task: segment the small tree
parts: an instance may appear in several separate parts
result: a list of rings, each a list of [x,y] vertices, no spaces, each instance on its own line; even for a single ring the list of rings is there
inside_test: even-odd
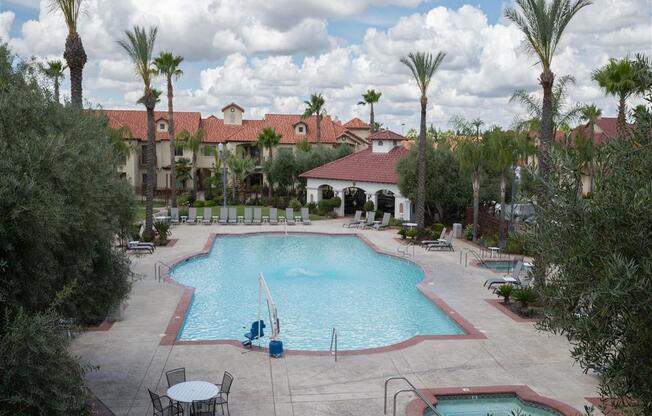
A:
[[[477,242],[478,236],[478,221],[480,190],[480,180],[483,167],[487,162],[487,148],[484,139],[482,137],[472,140],[466,140],[459,143],[457,147],[460,163],[460,169],[470,173],[472,181],[473,197],[473,242]]]
[[[205,136],[205,131],[202,129],[198,129],[194,134],[184,129],[178,134],[179,145],[184,148],[189,149],[192,153],[192,173],[193,185],[192,198],[195,199],[197,194],[198,182],[197,157],[199,153],[203,148],[203,140]]]
[[[59,90],[60,86],[60,82],[65,76],[65,70],[67,69],[67,65],[65,65],[59,60],[51,60],[47,62],[47,66],[43,67],[43,71],[45,75],[53,81],[54,93],[54,98],[57,103],[61,102],[60,101],[60,95]]]
[[[363,100],[357,103],[359,105],[369,105],[370,109],[370,120],[369,124],[372,131],[377,131],[375,120],[374,108],[374,104],[380,100],[382,93],[378,92],[373,89],[368,89],[362,96]]]
[[[318,145],[321,145],[321,122],[323,118],[326,113],[325,104],[325,100],[321,93],[316,94],[312,94],[309,101],[304,102],[306,106],[305,110],[302,116],[302,119],[306,119],[311,116],[314,115],[316,119],[316,140]]]
[[[271,161],[272,159],[272,152],[273,148],[279,144],[282,138],[282,134],[277,134],[274,128],[270,127],[266,127],[257,135],[257,143],[260,148],[263,149],[267,148],[269,152],[269,156],[268,160]],[[272,185],[268,178],[269,185],[268,188],[268,197],[271,198],[272,196]]]

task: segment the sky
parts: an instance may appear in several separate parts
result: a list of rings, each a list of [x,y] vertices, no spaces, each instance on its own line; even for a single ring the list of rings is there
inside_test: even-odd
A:
[[[383,94],[375,109],[376,120],[400,133],[419,124],[419,93],[408,69],[399,60],[413,50],[447,54],[428,91],[428,123],[446,130],[452,116],[483,119],[486,124],[508,127],[525,114],[525,108],[508,100],[516,88],[539,93],[537,60],[524,49],[522,33],[502,15],[513,0],[194,0],[86,0],[78,29],[89,59],[84,71],[84,98],[89,106],[107,108],[143,108],[136,103],[143,90],[129,59],[117,43],[133,25],[158,26],[155,52],[168,51],[184,57],[182,77],[175,83],[175,109],[222,117],[221,108],[232,101],[245,108],[245,118],[261,118],[267,113],[302,113],[310,93],[323,93],[328,113],[344,121],[356,116],[368,121],[370,108],[358,105],[363,92],[372,87]],[[572,74],[577,82],[569,88],[568,104],[595,103],[607,117],[616,115],[616,98],[606,96],[591,79],[591,72],[613,58],[644,52],[652,57],[652,0],[594,0],[594,4],[580,11],[567,29],[552,64],[557,76]],[[49,0],[0,0],[0,37],[19,58],[61,59],[67,32],[62,16],[48,8]],[[70,96],[67,78],[62,85],[63,96]],[[165,90],[164,79],[156,79],[157,88]],[[168,109],[165,97],[159,109]]]

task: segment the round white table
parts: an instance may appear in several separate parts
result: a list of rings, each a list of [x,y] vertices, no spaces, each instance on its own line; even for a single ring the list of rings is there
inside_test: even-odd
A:
[[[220,389],[214,384],[203,381],[187,381],[174,385],[167,390],[167,395],[173,400],[178,402],[191,403],[196,400],[207,400],[218,395]]]

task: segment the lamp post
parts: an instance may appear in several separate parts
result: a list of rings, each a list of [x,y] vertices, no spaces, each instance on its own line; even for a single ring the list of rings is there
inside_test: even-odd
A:
[[[219,143],[218,146],[218,150],[220,159],[222,163],[223,169],[223,178],[222,176],[223,184],[223,206],[227,208],[227,172],[226,161],[224,155],[224,147],[223,143]]]

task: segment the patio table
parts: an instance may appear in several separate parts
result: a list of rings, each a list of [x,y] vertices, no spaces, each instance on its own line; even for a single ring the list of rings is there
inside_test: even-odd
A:
[[[262,216],[262,222],[264,223],[268,223],[269,221],[269,216]]]
[[[243,224],[244,222],[244,216],[237,216],[237,223],[239,224]]]
[[[403,223],[403,226],[410,228],[415,228],[419,225],[417,223],[413,223],[407,222],[409,223]]]
[[[196,218],[196,222],[199,223],[203,222],[203,218],[205,217],[201,216],[197,216]]]
[[[285,216],[278,216],[279,222],[285,222],[286,220]]]
[[[296,215],[294,216],[295,222],[300,222],[302,221],[302,217],[300,215]]]
[[[188,407],[193,401],[197,400],[201,401],[210,399],[217,396],[219,393],[219,387],[212,383],[203,381],[188,381],[179,383],[172,386],[167,390],[167,394],[172,400],[186,404],[184,407]]]
[[[181,222],[184,223],[186,223],[188,216],[181,216],[180,219],[181,217]]]
[[[212,223],[218,223],[219,217],[220,216],[214,215],[212,217]]]
[[[487,247],[487,248],[490,252],[490,258],[494,258],[494,256],[495,254],[498,258],[500,249],[501,248],[492,246],[493,247]]]

